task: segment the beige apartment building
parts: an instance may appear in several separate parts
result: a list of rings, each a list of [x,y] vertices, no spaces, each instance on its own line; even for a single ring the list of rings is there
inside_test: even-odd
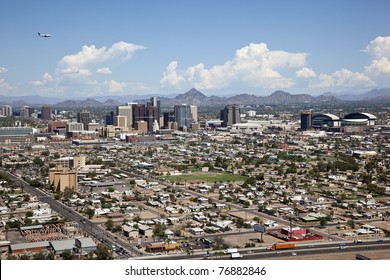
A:
[[[50,170],[49,171],[49,180],[50,186],[54,186],[54,191],[57,192],[64,192],[64,191],[67,187],[75,191],[76,191],[77,187],[77,172],[74,170],[70,170],[66,168],[55,168]]]

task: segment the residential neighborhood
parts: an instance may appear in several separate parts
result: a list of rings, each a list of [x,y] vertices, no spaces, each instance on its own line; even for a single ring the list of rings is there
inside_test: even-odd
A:
[[[126,124],[108,125],[84,110],[77,113],[79,122],[83,127],[81,115],[88,120],[84,129],[76,133],[72,130],[72,112],[58,112],[47,121],[32,117],[12,117],[16,121],[8,127],[1,127],[1,238],[2,258],[97,258],[135,258],[164,253],[190,256],[200,252],[221,252],[228,248],[265,248],[278,242],[294,242],[298,244],[334,242],[353,242],[357,240],[385,240],[390,234],[390,171],[389,144],[390,118],[388,109],[375,114],[350,112],[342,118],[326,113],[300,110],[289,112],[282,108],[266,113],[269,108],[259,110],[255,107],[234,107],[221,110],[221,119],[208,119],[207,114],[198,114],[196,106],[177,107],[191,115],[190,127],[178,124],[179,115],[164,126],[164,121],[157,118],[151,124],[149,132],[142,132]],[[26,184],[41,192],[46,201],[28,191]],[[54,202],[67,216],[52,209]],[[134,104],[120,110],[135,110]],[[263,225],[264,230],[255,231],[256,225]],[[107,128],[113,131],[112,137],[107,134]],[[156,99],[150,99],[154,104],[158,108]],[[1,121],[10,120],[4,116]]]

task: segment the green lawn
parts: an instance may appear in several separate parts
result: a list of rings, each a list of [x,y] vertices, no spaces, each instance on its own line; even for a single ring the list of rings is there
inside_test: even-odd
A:
[[[170,176],[160,176],[163,178],[167,180],[169,180],[173,182],[206,182],[212,183],[217,182],[226,182],[241,181],[245,181],[248,177],[244,176],[231,174],[230,173],[206,172],[204,173],[200,172],[196,172],[198,173],[193,173],[180,175]]]

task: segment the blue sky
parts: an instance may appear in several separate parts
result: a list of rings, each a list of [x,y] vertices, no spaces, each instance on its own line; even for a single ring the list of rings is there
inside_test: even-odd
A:
[[[390,87],[390,1],[385,0],[337,1],[314,1],[210,0],[186,1],[172,0],[158,1],[147,0],[73,1],[35,1],[3,0],[0,4],[1,43],[0,48],[0,96],[39,94],[43,96],[60,97],[80,97],[182,93],[194,87],[208,95],[230,95],[238,93],[249,93],[257,95],[268,95],[276,90],[284,90],[291,93],[319,94],[325,92],[363,92],[375,88]],[[36,32],[51,33],[51,38],[40,38]]]

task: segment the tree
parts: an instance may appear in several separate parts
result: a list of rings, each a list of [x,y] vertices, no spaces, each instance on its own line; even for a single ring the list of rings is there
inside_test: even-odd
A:
[[[50,252],[46,255],[46,259],[49,260],[54,260],[55,258],[55,256],[53,252]]]
[[[164,238],[165,236],[165,230],[167,229],[166,225],[162,224],[156,224],[154,229],[153,232],[153,237],[157,237]]]
[[[67,200],[73,197],[74,194],[76,194],[75,190],[69,187],[67,187],[64,189],[63,198]]]
[[[352,220],[348,220],[347,222],[348,226],[350,226],[353,230],[355,227],[355,221],[351,219]]]
[[[325,227],[325,226],[327,223],[327,218],[325,217],[320,217],[319,219],[320,225],[321,227]]]
[[[112,252],[106,246],[102,245],[98,245],[95,254],[96,252],[96,258],[99,260],[109,260],[113,259]]]
[[[46,254],[43,252],[39,252],[34,254],[33,253],[32,259],[35,260],[46,260]]]
[[[106,226],[107,230],[112,231],[114,227],[114,221],[113,223],[112,219],[108,219],[108,220],[105,224],[105,228]]]
[[[141,218],[138,214],[134,216],[132,220],[133,220],[133,222],[139,223],[141,220]]]
[[[71,260],[73,258],[73,254],[71,250],[69,249],[65,249],[62,255],[63,260]]]
[[[35,187],[39,187],[43,186],[42,182],[38,179],[34,179],[29,182],[31,186]]]
[[[33,212],[31,211],[27,211],[25,214],[25,218],[29,218],[33,216]]]
[[[8,255],[7,260],[17,260],[18,258],[14,255]]]
[[[30,256],[26,254],[24,254],[20,256],[19,259],[22,260],[30,260]]]
[[[92,219],[95,213],[94,209],[90,208],[86,208],[84,212],[85,212],[85,214],[89,217],[87,218]]]
[[[222,236],[217,236],[214,238],[215,244],[213,249],[215,250],[219,250],[224,249],[228,247],[225,243],[225,242]]]
[[[32,225],[32,219],[29,218],[25,218],[24,222],[24,226],[28,226]]]
[[[44,161],[39,157],[35,157],[33,161],[35,165],[36,164],[40,166],[43,166],[44,165]]]

